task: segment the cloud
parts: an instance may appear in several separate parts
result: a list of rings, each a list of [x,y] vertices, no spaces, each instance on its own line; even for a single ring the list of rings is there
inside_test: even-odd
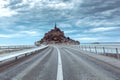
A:
[[[18,34],[0,34],[0,38],[15,38],[22,35]]]
[[[48,3],[47,7],[57,9],[69,9],[73,8],[73,4],[71,3],[58,2],[53,1],[53,2]]]
[[[8,8],[4,7],[10,3],[7,1],[1,0],[0,3],[0,17],[10,17],[17,14],[17,12],[13,10],[9,9],[11,8]]]
[[[4,7],[5,5],[9,4],[9,2],[4,0],[0,0],[0,7]]]
[[[17,14],[18,13],[14,11],[9,9],[10,8],[0,8],[0,17],[10,17]]]
[[[98,27],[100,28],[95,28],[91,29],[88,31],[86,32],[100,32],[109,31],[117,29],[119,29],[119,27]]]
[[[79,31],[77,30],[69,30],[67,31],[66,29],[65,34],[75,33]]]
[[[114,37],[114,39],[118,38],[118,33],[120,29],[120,21],[119,23],[120,17],[120,8],[119,6],[120,0],[93,0],[95,1],[91,0],[0,0],[0,31],[1,37],[13,37],[17,35],[15,35],[16,33],[19,37],[27,39],[25,37],[27,36],[31,38],[40,36],[41,38],[44,34],[44,33],[48,31],[54,27],[54,25],[55,21],[58,25],[58,27],[66,31],[64,31],[66,35],[72,37],[70,38],[78,39],[83,41],[96,40],[91,36],[100,37],[105,37],[102,39],[107,40],[111,39],[110,38],[110,37]],[[96,32],[98,32],[103,32],[100,34]],[[101,38],[97,38],[97,40],[100,39],[101,41]],[[110,33],[114,33],[112,34],[108,34]],[[105,33],[108,32],[110,32],[109,33]],[[112,40],[115,41],[117,40]]]
[[[73,26],[71,24],[63,23],[62,23],[58,25],[60,28],[71,28]]]
[[[20,31],[22,32],[18,32],[23,35],[24,34],[30,36],[39,36],[39,33],[35,31]]]
[[[85,37],[83,38],[78,38],[78,40],[83,41],[96,41],[100,39],[96,38]]]
[[[17,31],[19,32],[8,34],[0,34],[0,38],[14,38],[27,37],[31,37],[40,36],[40,34],[36,31]]]

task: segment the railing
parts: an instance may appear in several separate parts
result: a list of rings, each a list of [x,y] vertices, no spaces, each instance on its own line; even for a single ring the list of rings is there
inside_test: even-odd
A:
[[[0,49],[27,49],[35,47],[34,45],[15,45],[11,46],[0,46]]]
[[[46,48],[47,47],[49,46],[41,46],[39,47],[38,47],[26,50],[19,52],[15,54],[7,55],[9,56],[4,56],[0,58],[0,64],[7,62],[7,61],[16,60],[20,57],[23,56],[21,57],[25,56],[35,53],[41,50],[42,49]]]
[[[16,45],[12,46],[0,46],[0,54],[3,53],[8,53],[18,51],[26,49],[35,48],[37,46],[31,45]]]
[[[120,59],[120,45],[115,45],[117,46],[113,45],[115,46],[111,45],[98,45],[100,44],[96,45],[91,45],[93,44],[89,45],[77,45],[71,46],[77,48],[78,48],[83,51],[92,52],[90,53],[100,54],[113,57]]]

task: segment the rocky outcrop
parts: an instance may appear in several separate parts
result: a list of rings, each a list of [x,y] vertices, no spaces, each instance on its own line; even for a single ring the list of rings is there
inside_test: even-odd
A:
[[[47,34],[46,32],[44,36],[40,41],[35,42],[36,45],[45,44],[64,44],[71,45],[69,44],[73,45],[76,45],[81,43],[78,41],[76,41],[68,37],[65,37],[63,30],[62,32],[58,27],[57,29],[56,23],[54,29],[50,30]]]

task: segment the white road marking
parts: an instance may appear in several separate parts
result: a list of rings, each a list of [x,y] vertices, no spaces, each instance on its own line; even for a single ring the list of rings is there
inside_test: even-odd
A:
[[[56,46],[55,48],[57,49],[58,55],[58,63],[57,76],[57,80],[63,80],[63,73],[62,64],[61,55],[59,50]]]

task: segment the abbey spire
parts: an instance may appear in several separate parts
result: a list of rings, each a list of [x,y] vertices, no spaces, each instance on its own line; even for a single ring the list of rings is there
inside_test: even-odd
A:
[[[57,24],[55,23],[54,29],[57,29]]]

